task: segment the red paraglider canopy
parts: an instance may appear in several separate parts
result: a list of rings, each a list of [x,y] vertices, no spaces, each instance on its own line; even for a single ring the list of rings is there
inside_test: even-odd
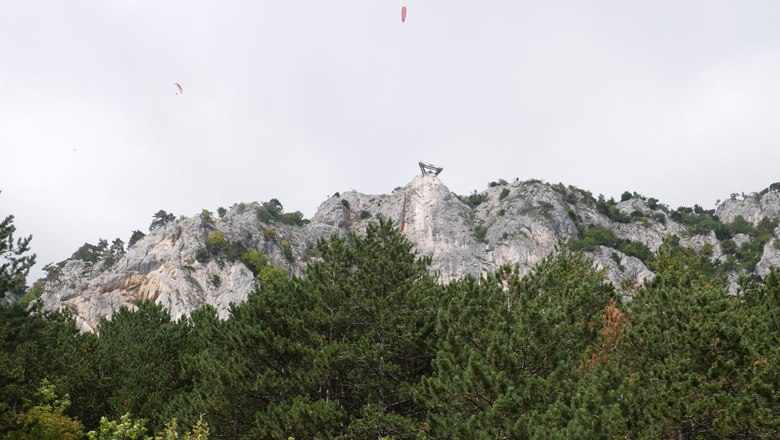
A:
[[[406,21],[407,11],[407,7],[405,6],[403,6],[401,10],[401,16],[402,22],[404,22]]]

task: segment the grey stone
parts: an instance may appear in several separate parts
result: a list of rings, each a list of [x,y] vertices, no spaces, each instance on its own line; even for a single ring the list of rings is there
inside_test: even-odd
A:
[[[701,252],[708,244],[712,249],[712,260],[724,260],[715,234],[692,235],[686,227],[668,218],[662,224],[651,216],[663,210],[651,210],[644,199],[637,197],[617,204],[618,210],[627,215],[639,210],[649,220],[618,223],[600,213],[582,190],[536,181],[501,183],[478,193],[486,200],[473,208],[448,189],[440,179],[432,175],[417,175],[409,184],[388,194],[370,195],[350,191],[329,197],[320,206],[308,224],[296,226],[260,221],[256,212],[262,205],[254,203],[232,206],[226,215],[211,226],[199,215],[173,222],[152,231],[133,246],[111,267],[74,260],[65,260],[59,276],[44,283],[43,305],[48,309],[65,308],[73,312],[81,329],[85,331],[97,331],[100,319],[109,318],[122,306],[133,307],[138,300],[149,300],[164,305],[175,319],[180,319],[204,304],[212,305],[223,319],[228,316],[230,304],[244,301],[258,283],[244,263],[220,258],[200,263],[196,258],[199,249],[205,248],[208,235],[220,230],[229,241],[260,251],[273,263],[296,275],[303,275],[308,261],[316,257],[316,241],[334,235],[363,234],[368,224],[380,218],[390,219],[414,245],[418,255],[432,257],[431,271],[444,283],[469,275],[479,276],[506,264],[516,265],[523,275],[570,239],[580,236],[575,217],[581,226],[598,225],[610,229],[619,238],[642,243],[655,252],[669,234],[679,236],[681,244]],[[654,275],[640,260],[609,248],[600,247],[589,254],[594,263],[627,299]],[[780,193],[769,193],[744,200],[728,200],[719,206],[717,213],[725,223],[739,215],[754,223],[765,217],[780,218]],[[762,275],[780,264],[780,251],[769,240],[756,272]],[[739,235],[733,239],[739,245],[748,238]],[[736,274],[732,274],[732,289],[736,288]],[[778,227],[773,238],[777,241],[780,231]],[[290,255],[285,255],[284,246],[289,246]]]

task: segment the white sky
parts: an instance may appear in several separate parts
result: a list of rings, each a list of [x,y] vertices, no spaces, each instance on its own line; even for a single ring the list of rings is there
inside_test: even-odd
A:
[[[709,208],[732,192],[758,191],[780,179],[780,4],[777,0],[627,1],[414,0],[254,1],[232,0],[0,0],[0,216],[14,214],[20,235],[31,234],[40,265],[64,259],[85,242],[121,237],[126,243],[133,229],[147,230],[152,214],[160,209],[186,216],[238,202],[279,198],[288,211],[300,210],[309,218],[328,194],[353,189],[366,193],[386,193],[412,179],[420,159],[445,167],[441,179],[455,192],[465,194],[499,178],[542,178],[617,197],[626,189],[653,196],[674,207],[698,203]],[[400,7],[408,6],[407,23],[400,22]],[[184,95],[175,95],[174,82],[182,83]]]

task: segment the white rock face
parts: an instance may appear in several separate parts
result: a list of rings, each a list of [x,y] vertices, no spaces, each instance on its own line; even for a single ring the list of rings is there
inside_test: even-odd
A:
[[[42,300],[47,309],[67,308],[72,311],[83,331],[97,331],[100,319],[109,318],[122,306],[133,307],[137,300],[151,300],[168,308],[175,320],[206,304],[213,306],[222,318],[228,317],[230,304],[244,301],[257,282],[249,269],[235,258],[196,258],[199,249],[205,249],[207,236],[220,230],[229,242],[237,243],[239,247],[261,251],[273,263],[296,275],[304,274],[307,261],[316,257],[316,241],[334,234],[364,233],[367,225],[381,217],[391,219],[415,247],[418,255],[432,257],[431,269],[443,283],[469,275],[478,276],[505,264],[517,265],[522,273],[526,273],[568,239],[579,237],[578,226],[598,225],[608,229],[619,239],[642,243],[654,252],[668,235],[677,235],[682,245],[710,253],[714,260],[725,260],[715,234],[693,235],[682,225],[669,218],[663,206],[651,210],[646,201],[636,198],[617,203],[617,209],[625,215],[637,215],[637,221],[618,223],[599,212],[590,194],[576,188],[536,181],[496,182],[483,192],[471,196],[471,206],[448,189],[440,179],[431,175],[418,175],[406,186],[386,195],[367,195],[352,191],[334,195],[323,202],[309,223],[303,226],[291,226],[275,222],[261,222],[256,212],[261,206],[256,203],[234,205],[223,218],[210,225],[200,215],[157,228],[127,251],[125,255],[110,267],[72,259],[59,263],[59,275],[47,277]],[[601,247],[590,253],[596,267],[603,269],[606,277],[627,297],[654,275],[640,260],[610,248]],[[780,194],[771,192],[759,198],[723,202],[716,212],[725,223],[740,215],[754,223],[765,217],[780,218]],[[762,275],[780,264],[780,252],[770,239],[756,271]],[[738,246],[749,237],[737,235],[734,239]],[[774,240],[780,240],[779,227],[774,234]]]
[[[724,224],[733,222],[736,217],[740,215],[749,222],[755,224],[762,220],[765,217],[772,219],[776,219],[780,218],[780,192],[768,192],[762,196],[755,194],[748,196],[743,199],[732,198],[724,201],[716,208],[716,214]]]
[[[656,275],[646,267],[638,258],[626,255],[617,250],[609,248],[600,245],[598,251],[591,254],[597,267],[605,271],[605,278],[615,286],[618,292],[622,293],[624,299],[630,299],[637,288],[651,280]]]
[[[234,208],[230,215],[210,228],[199,216],[182,221],[177,221],[154,230],[128,250],[124,256],[111,267],[103,267],[101,262],[92,264],[79,260],[70,259],[65,261],[58,277],[44,283],[43,305],[48,309],[68,308],[75,315],[80,329],[94,332],[101,318],[108,318],[122,306],[133,308],[138,300],[151,300],[168,308],[173,319],[178,319],[205,304],[212,305],[223,319],[227,317],[230,304],[244,301],[255,285],[254,276],[244,264],[236,261],[215,260],[200,262],[196,259],[197,250],[205,247],[206,237],[216,230],[222,231],[229,240],[241,242],[248,247],[261,250],[278,264],[286,267],[293,273],[301,273],[298,268],[286,262],[279,244],[287,237],[288,227],[277,228],[277,240],[267,240],[254,212],[255,204],[251,204],[243,214],[238,214]],[[294,231],[290,236],[300,235],[300,231]]]
[[[762,258],[757,265],[756,269],[756,273],[761,276],[765,276],[769,273],[771,268],[780,268],[780,239],[776,238],[765,244]],[[775,237],[780,236],[780,231],[776,230],[775,233]]]

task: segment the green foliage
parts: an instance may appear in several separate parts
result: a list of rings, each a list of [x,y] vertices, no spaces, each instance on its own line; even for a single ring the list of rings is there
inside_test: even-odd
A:
[[[617,248],[619,241],[611,230],[602,226],[596,225],[589,225],[582,233],[581,241],[573,243],[573,250],[580,250],[593,251],[598,245]]]
[[[570,249],[574,250],[591,251],[595,250],[598,246],[604,246],[616,249],[627,255],[633,256],[645,262],[649,261],[652,257],[652,253],[648,247],[642,243],[624,239],[617,238],[611,230],[602,226],[596,225],[590,225],[586,228],[581,230],[582,237],[578,240],[570,240],[569,245]]]
[[[198,248],[196,252],[195,257],[198,262],[203,263],[207,262],[209,258],[210,257],[209,252],[205,247],[200,247],[202,248]]]
[[[244,202],[240,202],[237,206],[237,214],[241,215],[242,214],[244,213],[246,209],[246,205]]]
[[[629,191],[625,191],[621,196],[621,202],[623,201],[627,201],[632,199],[632,195]]]
[[[649,209],[654,210],[658,209],[658,200],[654,198],[650,197],[652,198],[648,198],[647,203]]]
[[[614,261],[618,268],[620,268],[622,271],[623,269],[620,256],[615,252],[612,252],[610,255],[611,259]]]
[[[737,216],[731,224],[721,226],[726,232],[726,239],[721,240],[721,252],[734,257],[720,268],[722,271],[735,270],[740,270],[753,271],[763,255],[764,246],[772,239],[772,235],[779,222],[776,219],[772,220],[764,218],[755,226],[748,222],[742,216]],[[743,234],[748,236],[748,241],[743,243],[738,247],[731,237],[737,234]]]
[[[735,242],[731,239],[727,239],[720,242],[721,250],[722,253],[727,254],[735,254],[737,250],[737,246]]]
[[[74,321],[67,312],[43,312],[40,303],[33,303],[29,306],[18,304],[0,307],[0,422],[7,418],[15,418],[14,412],[22,408],[39,405],[41,396],[37,394],[41,385],[55,385],[62,395],[70,394],[74,406],[69,412],[85,422],[90,418],[86,415],[102,411],[92,398],[96,373],[91,364],[92,336],[79,334]],[[50,382],[44,383],[45,378]]]
[[[631,304],[631,317],[622,335],[621,348],[613,364],[621,378],[613,386],[615,393],[626,397],[618,407],[623,418],[631,421],[631,429],[650,438],[731,438],[741,431],[761,432],[760,409],[761,403],[753,398],[751,364],[759,353],[752,353],[751,344],[741,334],[745,319],[749,319],[738,298],[728,294],[723,281],[707,274],[701,267],[702,259],[691,250],[666,243],[659,251],[653,269],[657,272],[654,280],[637,294]]]
[[[578,192],[582,196],[582,200],[587,204],[591,206],[595,206],[597,202],[596,198],[594,197],[590,191],[586,191],[581,189],[572,187],[573,190]]]
[[[65,414],[71,404],[69,396],[65,395],[62,399],[58,399],[56,393],[56,387],[44,379],[35,394],[34,401],[25,403],[25,411],[12,416],[9,425],[9,429],[1,438],[11,440],[71,440],[81,439],[83,427],[80,422],[69,417]]]
[[[223,207],[219,207],[217,210],[218,214],[220,219],[224,218],[227,214],[227,210]]]
[[[117,238],[111,242],[110,247],[103,249],[101,253],[100,258],[103,262],[103,267],[109,267],[116,263],[125,254],[124,243],[121,239]]]
[[[208,210],[207,209],[203,209],[200,214],[200,216],[204,224],[208,226],[212,226],[215,224],[215,220],[212,213]]]
[[[303,218],[303,214],[298,211],[291,213],[284,213],[282,204],[276,199],[271,199],[270,201],[262,203],[260,207],[256,209],[256,214],[259,220],[264,223],[280,222],[280,223],[288,225],[301,226],[309,222]]]
[[[472,209],[489,200],[488,194],[477,194],[476,191],[470,195],[465,197],[463,196],[459,196],[459,200],[467,205]]]
[[[632,220],[629,216],[623,213],[617,208],[616,203],[614,200],[615,199],[605,200],[601,194],[595,204],[598,211],[612,220],[617,222],[624,223],[628,223]]]
[[[739,268],[750,272],[753,271],[763,255],[763,251],[764,245],[772,238],[769,236],[759,236],[761,237],[756,237],[742,244],[736,254],[736,257],[740,264]]]
[[[292,262],[294,259],[292,251],[290,244],[286,241],[282,240],[284,241],[281,241],[280,246],[282,248],[284,255],[288,262]]]
[[[131,236],[128,242],[128,249],[134,246],[138,241],[146,236],[147,235],[138,230],[134,230],[136,231],[133,231]]]
[[[365,237],[353,236],[347,241],[337,237],[318,243],[322,259],[310,265],[303,279],[285,279],[262,283],[246,302],[233,308],[225,330],[232,335],[220,345],[226,350],[228,361],[212,363],[209,378],[228,386],[220,396],[210,391],[212,403],[218,408],[210,425],[217,431],[250,438],[332,438],[344,433],[360,438],[388,435],[407,437],[421,421],[420,408],[413,404],[410,388],[428,369],[431,353],[426,350],[434,308],[429,296],[437,287],[426,271],[427,260],[418,260],[411,251],[411,246],[389,222],[381,221],[379,226],[369,224]],[[266,258],[248,250],[241,260],[252,266],[267,267]]]
[[[124,246],[124,242],[119,238],[115,238],[112,242],[110,247],[109,252],[112,256],[117,257],[124,255],[125,251]]]
[[[29,250],[29,246],[32,236],[24,238],[20,238],[14,241],[14,233],[17,229],[13,224],[14,215],[8,215],[0,224],[0,298],[4,297],[7,292],[12,291],[23,291],[25,286],[26,277],[30,269],[35,263],[36,256],[34,254],[30,255],[25,255]]]
[[[310,263],[303,277],[290,276],[257,250],[226,242],[220,258],[231,252],[250,269],[260,282],[244,303],[232,305],[224,321],[213,307],[205,306],[175,322],[161,305],[146,302],[115,312],[110,320],[101,321],[98,335],[78,333],[73,318],[63,312],[42,312],[40,304],[0,306],[0,438],[83,438],[80,421],[95,439],[315,438],[776,438],[780,429],[780,367],[780,271],[773,269],[765,278],[743,277],[738,295],[729,295],[722,267],[746,268],[774,223],[768,220],[747,228],[737,225],[751,239],[731,252],[717,270],[704,247],[700,254],[679,245],[679,238],[669,236],[654,257],[644,259],[656,277],[634,291],[633,300],[623,305],[603,276],[582,253],[565,249],[542,260],[528,275],[506,266],[480,279],[469,277],[440,286],[429,272],[430,258],[417,258],[410,242],[387,220],[369,224],[364,236],[335,237],[318,242],[319,258]],[[590,226],[571,247],[587,248],[604,244],[636,256],[647,252],[639,244],[619,239],[609,229]],[[694,207],[688,214],[706,216],[704,209]]]
[[[145,425],[147,420],[141,419],[134,420],[129,413],[125,413],[118,420],[114,421],[104,417],[101,418],[99,428],[95,431],[91,431],[87,434],[88,440],[151,440],[146,434],[147,431]]]
[[[281,267],[274,266],[262,252],[252,249],[248,249],[240,256],[239,260],[246,265],[258,280],[263,283],[280,282],[288,278],[286,270]]]
[[[756,226],[754,235],[760,236],[763,235],[772,235],[777,227],[779,223],[779,219],[771,219],[764,217]]]
[[[345,209],[349,210],[350,208],[350,203],[345,199],[341,199],[341,203]]]
[[[252,249],[248,249],[240,256],[239,260],[246,265],[255,276],[259,273],[261,269],[271,264],[268,259],[262,252]]]
[[[40,281],[36,281],[30,289],[18,300],[21,305],[26,305],[39,298],[44,293],[44,289],[42,284]]]
[[[176,418],[171,419],[165,426],[161,435],[155,436],[153,440],[208,440],[209,436],[209,432],[208,423],[204,422],[202,415],[191,429],[191,430],[179,434],[178,422]]]
[[[737,215],[728,228],[732,236],[740,233],[750,235],[753,233],[753,225],[745,220],[741,215]]]
[[[112,265],[122,257],[125,253],[123,240],[116,238],[109,247],[108,241],[104,239],[100,239],[97,245],[86,243],[79,248],[70,258],[94,264],[102,261],[104,266],[108,267]]]
[[[618,245],[618,249],[625,254],[631,256],[635,257],[646,263],[651,259],[652,253],[648,247],[641,242],[626,240],[620,240]]]
[[[108,320],[102,320],[100,324],[100,336],[97,341],[96,351],[98,360],[96,367],[101,371],[110,371],[112,376],[103,378],[95,386],[105,386],[105,402],[108,408],[107,416],[117,417],[128,412],[135,416],[145,416],[151,426],[162,426],[162,422],[174,415],[175,408],[170,405],[182,398],[188,390],[190,381],[183,368],[179,353],[185,340],[185,328],[172,321],[168,311],[161,305],[146,301],[138,303],[136,311],[123,307]]]
[[[282,223],[287,225],[302,226],[310,222],[304,218],[302,212],[297,211],[290,213],[283,213],[278,220]]]
[[[603,283],[603,278],[581,254],[564,252],[541,262],[530,276],[520,278],[512,268],[506,267],[478,281],[471,278],[449,284],[441,301],[436,330],[438,344],[433,374],[424,380],[420,398],[426,403],[430,434],[437,438],[556,438],[548,433],[534,435],[535,427],[545,430],[539,419],[549,403],[572,394],[569,379],[576,373],[584,352],[598,340],[600,313],[614,296],[611,288]]]
[[[371,217],[371,213],[369,211],[365,210],[361,210],[359,214],[359,217],[362,221]]]
[[[304,282],[305,290],[311,293],[317,305],[316,327],[324,338],[325,345],[319,349],[326,354],[329,366],[322,380],[321,396],[339,400],[347,415],[354,420],[346,429],[360,438],[387,435],[395,437],[409,437],[411,433],[419,430],[423,410],[413,402],[410,386],[418,382],[429,371],[432,351],[430,339],[435,311],[434,300],[437,288],[427,269],[430,259],[416,257],[408,240],[399,234],[390,221],[380,220],[379,225],[369,224],[365,237],[352,235],[348,243],[337,237],[318,243],[323,260],[309,266]]]
[[[90,263],[94,263],[98,261],[102,253],[102,249],[100,247],[87,243],[85,243],[71,255],[71,259],[79,260]]]
[[[150,231],[151,231],[159,227],[163,226],[176,220],[175,214],[169,213],[163,210],[160,210],[153,215],[153,220],[149,227]]]
[[[734,234],[733,229],[729,228],[722,224],[714,213],[714,210],[704,210],[697,205],[694,209],[684,207],[680,207],[676,210],[671,212],[669,216],[672,220],[676,221],[688,227],[689,231],[695,235],[705,235],[713,231],[719,240],[724,240],[730,238]]]
[[[503,188],[499,196],[499,201],[501,201],[503,200],[510,195],[510,190],[507,188]]]
[[[223,232],[219,231],[215,231],[208,236],[206,240],[207,249],[212,253],[217,253],[228,244],[225,236]]]
[[[264,237],[268,240],[276,240],[278,236],[278,234],[276,230],[272,228],[268,227],[265,227],[261,230],[263,230]]]
[[[530,204],[527,205],[522,208],[519,213],[521,215],[536,215],[541,216],[548,220],[552,219],[554,209],[554,205],[548,202],[544,201],[538,201],[536,205]]]
[[[283,211],[283,206],[278,200],[274,198],[267,202],[262,203],[260,207],[256,209],[256,214],[258,218],[261,222],[270,222],[278,219]]]
[[[483,224],[479,224],[474,226],[474,235],[478,242],[487,243],[486,236],[488,228]]]

